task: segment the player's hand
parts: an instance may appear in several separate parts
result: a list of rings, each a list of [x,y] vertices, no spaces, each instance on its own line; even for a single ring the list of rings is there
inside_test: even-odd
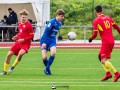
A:
[[[89,43],[92,42],[92,38],[90,38],[88,39]]]
[[[23,43],[24,41],[24,39],[18,39],[18,42]]]
[[[15,36],[13,37],[12,38],[13,41],[17,40],[17,36]]]
[[[41,49],[45,49],[46,48],[46,44],[44,42],[41,47]]]

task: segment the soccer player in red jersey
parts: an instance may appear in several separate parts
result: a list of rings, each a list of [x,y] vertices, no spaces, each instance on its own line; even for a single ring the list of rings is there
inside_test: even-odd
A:
[[[29,14],[27,10],[23,9],[23,10],[19,12],[20,16],[20,21],[18,23],[18,30],[19,30],[17,34],[18,35],[16,35],[11,39],[15,41],[16,41],[12,47],[10,49],[6,57],[4,64],[4,70],[1,74],[1,75],[5,75],[8,74],[8,73],[13,71],[13,70],[20,61],[21,60],[23,55],[27,53],[29,48],[30,48],[31,42],[34,36],[33,28],[31,24],[27,19],[28,14]],[[10,60],[13,55],[16,55],[17,57],[13,64],[12,65],[8,71]]]
[[[113,82],[115,82],[120,78],[120,74],[113,66],[108,59],[110,59],[112,50],[114,46],[114,38],[112,32],[112,25],[120,34],[120,29],[117,24],[113,21],[111,17],[107,16],[102,13],[102,7],[99,5],[98,4],[95,8],[95,12],[97,16],[97,17],[93,22],[93,27],[94,31],[93,35],[89,38],[89,42],[92,42],[93,39],[96,38],[96,37],[98,33],[99,32],[102,42],[101,49],[99,53],[99,57],[98,55],[100,62],[102,63],[104,70],[105,68],[106,74],[105,76],[102,80],[102,81],[109,80],[107,79],[112,78],[112,74],[109,72],[113,72],[115,74]]]

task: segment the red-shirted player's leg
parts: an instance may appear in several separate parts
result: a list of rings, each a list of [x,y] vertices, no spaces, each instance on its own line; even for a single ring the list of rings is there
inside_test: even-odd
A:
[[[103,64],[102,65],[106,73],[104,77],[103,76],[102,81],[109,80],[107,79],[112,78],[112,74],[110,73],[110,69]],[[107,61],[107,59],[105,58],[100,61],[102,62],[103,61]]]
[[[113,66],[107,59],[110,58],[111,54],[114,44],[107,44],[104,46],[105,48],[104,48],[105,51],[104,51],[104,54],[101,54],[101,62],[105,66],[105,68],[108,68],[109,70],[112,71],[113,73],[115,73],[115,76],[113,82],[116,82],[119,78],[120,76],[119,72]],[[103,79],[103,81],[108,79],[111,78],[112,75],[110,75],[110,72],[106,72],[106,76],[105,76],[106,78]],[[105,54],[105,55],[104,55]]]
[[[19,62],[22,58],[23,55],[28,52],[28,50],[30,46],[31,45],[22,45],[20,50],[19,51],[19,52],[16,59],[12,65],[12,67],[15,67]]]
[[[6,75],[8,71],[10,60],[13,55],[14,55],[14,51],[12,51],[11,48],[7,55],[4,63],[4,69],[2,73],[0,73],[0,75]],[[13,48],[15,45],[12,47]]]
[[[107,61],[107,57],[106,53],[107,49],[107,44],[102,44],[101,49],[99,55],[99,59],[101,63],[102,61],[102,65],[106,73],[104,77],[103,76],[102,81],[108,80],[108,79],[112,77],[112,74],[110,73],[110,69],[103,64],[104,63]]]
[[[10,61],[11,58],[15,53],[16,55],[19,49],[19,44],[15,43],[11,48],[6,57],[4,64],[4,71],[0,74],[2,75],[6,75],[7,74]]]
[[[102,65],[106,73],[105,75],[102,79],[102,81],[109,80],[107,79],[112,78],[112,74],[110,72],[109,68],[105,67],[105,65],[103,63]]]
[[[22,48],[19,52],[17,57],[15,61],[12,66],[15,67],[19,62],[22,58],[22,56],[27,52],[23,49]]]
[[[9,51],[6,57],[4,64],[4,72],[8,72],[9,65],[11,57],[15,54],[13,53],[15,52]]]
[[[19,63],[22,58],[22,56],[27,52],[23,49],[21,49],[18,54],[16,59],[12,65],[8,72],[11,73],[14,69],[18,63]]]
[[[109,68],[109,70],[113,72],[115,75],[113,82],[116,82],[120,77],[120,73],[116,70],[112,64],[113,63],[111,63],[108,61],[107,60],[104,64],[105,67]]]

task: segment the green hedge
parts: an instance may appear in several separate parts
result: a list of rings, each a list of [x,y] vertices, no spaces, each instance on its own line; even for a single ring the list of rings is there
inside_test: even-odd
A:
[[[65,18],[64,26],[65,24],[65,26],[69,25],[73,25],[77,26],[75,25],[84,26],[84,25],[91,26],[92,24],[92,22],[95,17],[94,12],[94,5],[95,7],[98,3],[99,4],[103,6],[103,12],[107,15],[111,16],[116,22],[117,23],[120,25],[120,1],[118,0],[50,0],[51,5],[50,9],[51,13],[50,11],[51,18],[55,17],[55,13],[58,8],[60,8],[64,9],[66,13]],[[75,28],[75,32],[76,32],[78,37],[76,38],[81,39],[83,39],[83,32],[77,28],[76,30]],[[62,36],[66,36],[66,34],[70,31],[72,30],[70,29],[65,28],[65,30],[61,29],[60,35],[61,34]],[[115,30],[113,31],[115,38],[116,39],[120,39],[119,35]],[[87,39],[91,34],[90,32],[89,34],[89,29],[87,33]],[[99,38],[100,37],[96,38],[99,39]]]

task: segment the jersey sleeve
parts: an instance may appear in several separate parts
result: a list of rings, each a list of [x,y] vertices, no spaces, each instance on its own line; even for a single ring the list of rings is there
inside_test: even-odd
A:
[[[34,33],[32,25],[30,23],[28,31],[29,35],[28,37],[24,38],[25,41],[30,40],[32,40],[34,36]]]
[[[111,17],[111,22],[112,26],[119,32],[120,35],[120,28]]]
[[[96,37],[98,32],[98,28],[97,23],[96,21],[93,21],[93,35],[92,33],[91,39],[97,38]]]

